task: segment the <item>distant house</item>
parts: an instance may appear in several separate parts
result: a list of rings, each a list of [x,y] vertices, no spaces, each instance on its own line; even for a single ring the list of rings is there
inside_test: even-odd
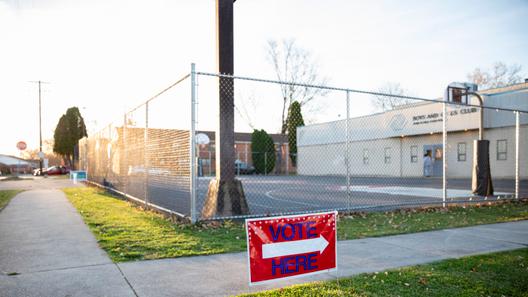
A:
[[[37,168],[38,164],[31,160],[27,160],[13,156],[0,154],[0,172],[3,174],[12,174],[16,173],[23,174],[27,174],[32,173],[33,169]]]

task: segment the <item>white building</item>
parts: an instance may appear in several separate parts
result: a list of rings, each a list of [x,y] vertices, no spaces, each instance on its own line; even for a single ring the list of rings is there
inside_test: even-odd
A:
[[[15,173],[21,174],[25,174],[32,173],[33,169],[34,169],[38,166],[36,162],[29,160],[24,160],[24,159],[12,156],[0,154],[0,175]]]
[[[442,142],[443,121],[442,117],[443,103],[419,102],[402,106],[386,112],[350,119],[348,140],[349,162],[350,174],[358,176],[387,176],[418,177],[423,175],[423,154],[430,150],[434,159],[433,175],[442,176]],[[347,149],[346,120],[330,122],[299,127],[297,132],[298,158],[298,175],[346,175],[345,157]],[[472,173],[473,141],[478,139],[479,108],[447,105],[447,149],[446,153],[448,177],[459,177],[470,178]],[[515,176],[515,112],[484,109],[484,139],[490,140],[490,165],[493,178],[510,178]],[[528,82],[501,88],[479,91],[483,98],[485,106],[528,111]],[[519,161],[521,178],[528,178],[528,113],[520,113],[520,126]],[[478,105],[477,98],[470,98],[470,103]]]

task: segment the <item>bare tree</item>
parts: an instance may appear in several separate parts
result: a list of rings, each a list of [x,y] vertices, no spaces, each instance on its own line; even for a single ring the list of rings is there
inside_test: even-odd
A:
[[[394,95],[399,96],[403,96],[408,92],[401,87],[400,83],[391,82],[387,82],[377,89],[378,93],[388,94],[386,95],[377,95],[373,96],[373,103],[377,110],[385,111],[393,109],[397,106],[412,103],[413,101],[409,99],[394,97]]]
[[[239,104],[235,104],[235,110],[243,121],[252,129],[250,130],[256,130],[255,118],[250,115],[258,114],[258,109],[259,107],[255,98],[254,94],[251,95],[247,96],[240,95],[239,98],[247,98],[238,101]]]
[[[294,39],[285,39],[279,43],[274,40],[269,40],[267,47],[267,54],[270,61],[274,68],[278,81],[283,82],[292,82],[310,85],[319,85],[323,86],[327,84],[327,78],[320,76],[319,66],[313,57],[310,51],[297,46]],[[289,106],[293,102],[297,100],[302,107],[309,103],[319,96],[325,96],[328,92],[327,90],[287,84],[281,84],[282,99],[281,132],[284,135],[287,131],[287,115]]]
[[[472,72],[467,75],[468,80],[474,83],[480,85],[478,86],[485,89],[488,88],[495,88],[502,87],[513,84],[518,83],[522,81],[522,77],[520,75],[521,69],[522,71],[522,66],[518,64],[507,65],[502,62],[496,62],[490,70],[483,70],[477,67]]]

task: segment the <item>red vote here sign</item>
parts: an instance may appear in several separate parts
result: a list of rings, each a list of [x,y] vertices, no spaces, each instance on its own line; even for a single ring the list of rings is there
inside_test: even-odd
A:
[[[336,220],[337,212],[322,213],[253,219],[246,220],[246,228],[248,244],[249,279],[251,284],[283,278],[330,271],[336,269]]]

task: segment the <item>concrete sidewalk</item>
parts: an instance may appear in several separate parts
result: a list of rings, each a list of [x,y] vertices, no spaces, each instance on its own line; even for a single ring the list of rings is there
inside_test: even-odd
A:
[[[337,246],[338,260],[338,270],[336,274],[322,274],[311,277],[298,278],[275,283],[250,287],[248,286],[247,253],[240,253],[209,256],[122,263],[118,265],[139,296],[224,296],[252,292],[319,280],[327,280],[368,272],[375,272],[405,266],[422,264],[451,258],[524,248],[528,246],[528,220],[518,222],[497,224],[393,236],[345,241],[340,241]]]
[[[291,284],[348,276],[364,272],[371,272],[464,256],[523,248],[528,246],[528,221],[498,224],[394,236],[338,242],[338,274],[325,274],[279,282],[250,288],[247,283],[248,277],[246,253],[239,253],[113,264],[104,251],[99,248],[95,239],[76,211],[70,204],[62,192],[57,190],[34,190],[20,193],[0,214],[0,296],[216,296],[233,295],[279,287]]]
[[[0,214],[0,296],[136,296],[126,281],[119,269],[99,247],[93,235],[75,209],[68,201],[62,191],[45,189],[26,191],[16,196]]]
[[[52,176],[48,177],[38,176],[25,175],[20,177],[20,180],[12,180],[8,181],[4,180],[0,180],[0,190],[9,190],[11,189],[28,190],[59,189],[70,187],[84,187],[84,184],[79,182],[80,183],[75,184],[64,175],[58,176]]]

